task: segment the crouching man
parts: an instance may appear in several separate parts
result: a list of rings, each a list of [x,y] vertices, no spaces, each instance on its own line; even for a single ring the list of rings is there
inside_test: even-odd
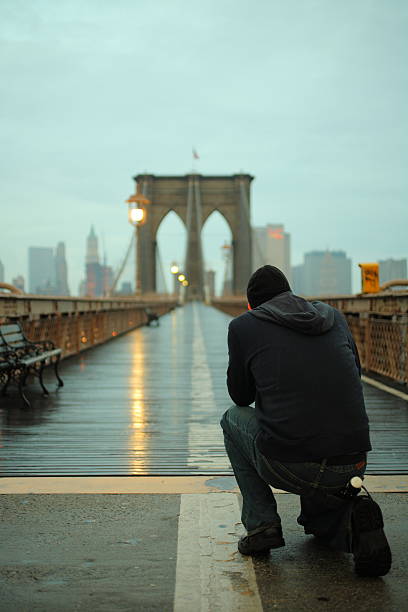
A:
[[[285,545],[276,501],[270,486],[300,495],[301,509],[298,523],[304,527],[305,533],[314,535],[335,549],[353,553],[356,572],[362,576],[384,576],[391,568],[391,552],[384,533],[381,510],[369,495],[353,495],[350,479],[364,476],[367,452],[371,450],[368,422],[360,379],[361,370],[357,349],[343,315],[333,307],[319,301],[311,302],[293,294],[284,273],[269,264],[257,270],[249,281],[247,294],[250,310],[230,322],[228,337],[229,361],[227,380],[229,394],[236,405],[227,410],[221,421],[227,452],[243,499],[242,522],[248,533],[239,540],[238,549],[242,554],[251,555],[259,554]],[[248,407],[255,401],[255,408]]]

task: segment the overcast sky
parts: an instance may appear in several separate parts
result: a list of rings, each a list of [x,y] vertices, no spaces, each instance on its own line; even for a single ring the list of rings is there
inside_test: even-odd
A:
[[[125,252],[131,229],[127,222],[125,199],[134,190],[132,175],[145,171],[156,174],[185,174],[191,170],[191,149],[194,144],[200,156],[199,171],[203,174],[231,174],[242,170],[253,175],[252,224],[283,223],[292,237],[292,264],[300,263],[304,252],[315,249],[343,249],[352,257],[357,279],[357,262],[392,257],[407,257],[408,131],[408,1],[400,0],[0,0],[1,125],[2,160],[0,171],[2,222],[0,260],[5,264],[7,281],[20,272],[27,278],[27,246],[55,246],[58,240],[66,241],[71,291],[75,293],[84,274],[85,240],[92,223],[104,241],[109,263],[117,267]],[[209,264],[221,271],[220,246],[229,235],[225,223],[212,219],[205,231],[205,252]],[[168,221],[160,232],[160,247],[165,264],[183,256],[179,225]]]

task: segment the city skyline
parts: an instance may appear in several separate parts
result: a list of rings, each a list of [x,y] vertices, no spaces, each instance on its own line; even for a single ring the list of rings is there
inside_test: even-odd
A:
[[[202,230],[203,250],[207,254],[206,269],[215,269],[217,273],[217,293],[221,292],[221,278],[224,272],[224,262],[221,254],[223,243],[231,241],[231,235],[227,222],[217,211],[205,223]],[[166,280],[167,287],[171,287],[171,276],[169,270],[172,261],[176,260],[183,265],[185,253],[185,246],[186,230],[181,221],[173,211],[164,220],[158,230],[158,245],[161,251],[162,258],[165,262],[165,269],[168,273]],[[76,246],[68,245],[70,251],[81,250],[82,263],[78,266],[75,261],[78,257],[68,257],[72,290],[71,295],[80,295],[79,287],[84,279],[83,264],[86,255],[83,245],[86,239],[87,233],[79,239],[82,245],[80,249]],[[0,261],[5,269],[4,276],[6,282],[10,282],[14,278],[22,276],[25,281],[27,292],[30,278],[28,259],[22,270],[20,264],[16,264],[13,256],[9,261],[5,253],[0,253]],[[360,288],[360,271],[358,264],[363,262],[348,254],[352,262],[352,292],[357,293]],[[291,239],[291,247],[290,256],[292,267],[302,264],[304,256],[308,251],[301,252],[296,242]],[[365,261],[397,260],[408,259],[407,250],[397,255],[392,252],[384,252],[382,257],[377,256],[367,257]],[[128,232],[122,245],[122,252],[112,264],[113,274],[119,269],[124,256],[132,229],[128,227]],[[346,250],[339,242],[332,248],[321,240],[319,244],[312,245],[310,251],[331,251]],[[133,259],[132,256],[120,280],[134,284]],[[103,245],[104,255],[107,259],[107,245],[108,241],[103,234],[98,235]],[[291,237],[291,231],[284,225],[268,220],[264,226],[283,226]],[[89,227],[97,226],[91,220]],[[252,225],[253,232],[258,228]],[[45,246],[41,248],[56,248]]]
[[[83,251],[83,264],[77,288],[70,292],[68,287],[69,261],[65,257],[65,244],[61,241],[54,247],[29,247],[27,261],[28,275],[18,274],[14,276],[7,273],[7,267],[4,263],[4,257],[0,261],[0,282],[8,282],[27,292],[31,291],[36,282],[30,274],[30,250],[41,252],[44,258],[45,251],[50,259],[49,265],[45,261],[45,269],[50,268],[49,280],[42,283],[45,293],[59,295],[104,295],[111,287],[117,271],[107,264],[106,253],[103,254],[103,265],[100,261],[98,237],[92,224],[91,229],[86,238],[86,246]],[[315,294],[317,291],[303,291],[304,287],[318,287],[320,281],[317,274],[314,282],[310,277],[310,271],[313,267],[312,263],[306,266],[308,257],[315,255],[321,256],[332,253],[347,256],[350,280],[343,287],[351,286],[351,293],[359,293],[361,288],[360,280],[361,272],[358,267],[358,281],[356,288],[352,284],[353,268],[358,266],[343,250],[317,249],[303,253],[301,263],[291,265],[291,247],[290,236],[283,224],[269,223],[264,227],[251,227],[254,235],[253,254],[253,269],[266,263],[280,267],[286,274],[295,292]],[[399,278],[407,279],[408,258],[387,258],[382,260],[376,259],[380,266],[380,283]],[[211,283],[217,295],[222,294],[225,271],[225,252],[219,259],[222,264],[214,266],[214,261],[205,261],[206,277],[210,271],[215,274],[216,282],[212,279]],[[130,263],[125,268],[125,272],[118,280],[117,293],[129,293],[130,288],[134,289],[134,257],[130,257]],[[283,243],[278,245],[281,249],[276,250],[276,246],[268,247],[262,243],[263,233],[270,242],[272,237],[277,239],[276,232]],[[168,275],[166,282],[168,292],[172,291],[174,278],[170,271],[170,263],[166,261],[167,265],[165,269]],[[88,285],[96,282],[94,277],[99,276],[97,292]],[[299,281],[300,275],[305,273],[307,267],[307,280]],[[275,254],[277,259],[259,251],[266,248],[266,252]],[[340,293],[350,293],[349,288],[344,288]],[[177,261],[183,268],[183,258]],[[331,292],[322,290],[321,296]],[[40,266],[44,273],[44,260]],[[226,240],[221,249],[225,250]],[[90,272],[93,280],[87,277]],[[96,265],[99,270],[93,270]],[[255,246],[255,234],[257,243]]]

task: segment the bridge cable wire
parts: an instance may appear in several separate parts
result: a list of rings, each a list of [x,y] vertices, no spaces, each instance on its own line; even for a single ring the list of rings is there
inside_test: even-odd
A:
[[[111,296],[114,292],[123,272],[126,265],[128,261],[130,253],[131,253],[135,238],[135,232],[136,231],[132,230],[131,238],[124,258],[116,274],[111,287],[108,292],[108,296]]]
[[[160,252],[159,246],[157,244],[156,251],[156,265],[159,272],[159,276],[162,283],[164,289],[164,293],[166,294],[168,293],[168,289],[166,280],[164,272],[163,264]]]
[[[230,247],[224,251],[224,271],[222,289],[222,295],[227,295],[226,291],[227,285],[227,281],[232,281],[232,250]],[[226,247],[221,247],[224,248]]]

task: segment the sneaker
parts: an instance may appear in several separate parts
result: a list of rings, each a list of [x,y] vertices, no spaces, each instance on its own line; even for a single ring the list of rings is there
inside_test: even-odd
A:
[[[249,534],[241,537],[238,543],[238,549],[241,554],[246,555],[259,555],[267,553],[271,549],[277,548],[285,546],[285,542],[282,533],[282,529],[280,525],[269,525],[271,526],[262,527],[253,531]]]
[[[354,506],[352,512],[352,549],[354,557],[355,569],[356,573],[361,576],[383,576],[387,574],[391,568],[392,556],[390,548],[387,539],[383,530],[384,524],[381,510],[378,504],[369,496],[359,496],[354,499]]]

